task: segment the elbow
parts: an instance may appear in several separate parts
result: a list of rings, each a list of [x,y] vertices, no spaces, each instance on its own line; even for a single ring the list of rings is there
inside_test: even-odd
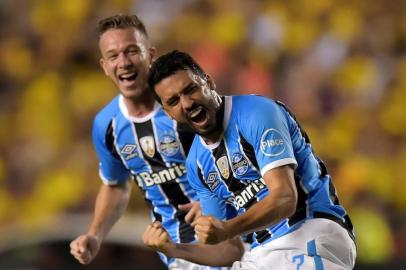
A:
[[[282,214],[282,218],[285,219],[290,217],[295,213],[297,208],[297,204],[298,198],[296,190],[293,190],[289,195],[284,198],[286,198],[284,201],[283,207],[280,207],[283,209]]]
[[[221,266],[228,267],[232,266],[234,262],[239,261],[240,261],[243,255],[244,255],[245,249],[243,244],[240,238],[238,237],[236,237],[230,240],[231,246],[230,244],[229,250],[232,250],[231,254],[232,254],[227,261],[225,261],[222,265],[218,265]]]
[[[241,259],[245,252],[245,249],[243,244],[241,240],[239,240],[239,243],[237,247],[236,248],[236,256],[233,262],[241,260]]]

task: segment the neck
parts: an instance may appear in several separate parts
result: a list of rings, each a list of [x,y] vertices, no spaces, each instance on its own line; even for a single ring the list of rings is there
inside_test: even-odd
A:
[[[152,96],[153,95],[143,95],[142,97],[132,98],[130,98],[124,97],[124,103],[127,107],[128,113],[130,116],[139,118],[147,115],[152,112],[154,108],[155,100]]]
[[[205,143],[208,145],[214,144],[219,141],[220,138],[223,132],[222,125],[218,126],[220,127],[216,127],[216,130],[207,135],[203,136],[202,137]]]
[[[209,134],[202,136],[203,140],[209,145],[218,142],[223,133],[223,128],[224,112],[225,106],[224,97],[222,96],[217,95],[216,100],[218,107],[217,106],[216,121],[216,125],[214,129]]]

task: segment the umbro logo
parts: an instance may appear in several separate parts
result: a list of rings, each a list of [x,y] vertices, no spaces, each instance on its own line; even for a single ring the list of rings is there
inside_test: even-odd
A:
[[[126,144],[121,150],[120,152],[123,156],[125,160],[129,160],[137,156],[138,156],[137,145],[133,144]]]

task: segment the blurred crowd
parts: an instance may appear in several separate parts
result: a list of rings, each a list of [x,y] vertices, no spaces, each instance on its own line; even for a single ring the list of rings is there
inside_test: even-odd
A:
[[[97,160],[91,144],[92,117],[118,92],[99,68],[96,28],[99,19],[118,13],[135,13],[144,21],[150,37],[160,54],[176,49],[191,53],[216,82],[221,94],[259,94],[280,100],[289,106],[309,135],[315,151],[326,163],[337,187],[340,198],[352,217],[357,233],[359,262],[377,264],[406,258],[406,175],[403,170],[406,165],[406,0],[271,0],[265,1],[223,0],[136,0],[1,0],[0,8],[0,227],[15,223],[31,226],[40,224],[55,215],[91,211],[96,193],[101,182],[98,178]],[[145,211],[145,205],[140,196],[133,195],[129,211]]]

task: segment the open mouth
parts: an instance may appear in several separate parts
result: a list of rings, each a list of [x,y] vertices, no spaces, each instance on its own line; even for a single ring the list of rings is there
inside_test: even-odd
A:
[[[206,121],[207,117],[207,112],[205,108],[201,106],[198,106],[198,107],[192,110],[188,115],[189,118],[193,123],[198,124],[202,124]]]
[[[127,73],[119,75],[118,77],[120,81],[125,82],[131,82],[135,81],[135,80],[137,77],[138,73],[136,72],[130,72],[132,73]]]

